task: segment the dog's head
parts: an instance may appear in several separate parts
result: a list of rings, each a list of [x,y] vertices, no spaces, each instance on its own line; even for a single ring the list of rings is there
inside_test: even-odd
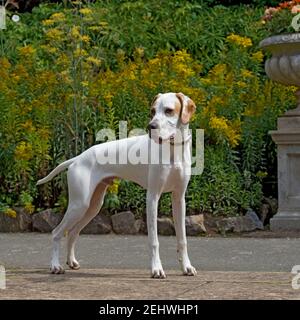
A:
[[[152,118],[148,125],[149,133],[150,137],[156,142],[161,143],[165,141],[171,141],[175,139],[177,134],[180,129],[185,128],[189,122],[192,115],[194,114],[196,107],[195,103],[188,97],[181,93],[166,93],[162,94],[158,94],[154,99],[151,106],[151,116]]]

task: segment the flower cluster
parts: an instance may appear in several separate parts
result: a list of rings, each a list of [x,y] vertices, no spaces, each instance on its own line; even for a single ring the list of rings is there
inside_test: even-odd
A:
[[[7,215],[7,216],[15,219],[17,216],[17,215],[16,211],[10,208],[6,208],[4,211],[4,214]]]
[[[119,187],[120,183],[120,180],[118,179],[114,179],[113,182],[114,183],[110,185],[107,190],[108,193],[117,194],[118,194]]]
[[[253,46],[252,41],[250,38],[241,36],[234,34],[230,34],[232,35],[227,36],[227,41],[231,43],[236,44],[240,46],[245,48]]]
[[[221,117],[211,116],[209,124],[211,128],[216,130],[219,136],[223,136],[222,135],[226,137],[230,143],[232,147],[234,147],[238,145],[240,138],[240,124],[238,125],[235,124],[233,127],[232,123],[231,125],[229,120],[223,117]]]
[[[81,5],[71,9],[67,8],[49,15],[39,26],[44,33],[43,37],[19,45],[10,58],[0,58],[0,117],[3,121],[0,143],[1,164],[0,173],[1,183],[0,194],[8,194],[12,201],[3,200],[9,203],[22,203],[28,213],[32,213],[35,209],[34,204],[56,205],[59,194],[66,194],[65,178],[61,174],[50,184],[43,186],[37,190],[36,181],[47,173],[60,162],[80,153],[95,143],[96,133],[103,128],[118,129],[118,121],[127,119],[129,132],[132,128],[145,128],[149,120],[149,106],[154,96],[159,92],[182,92],[192,98],[198,108],[190,124],[193,129],[203,127],[207,146],[215,146],[229,153],[245,152],[252,147],[251,143],[255,138],[263,140],[260,129],[274,124],[270,122],[292,101],[291,88],[281,87],[262,77],[264,54],[254,46],[254,41],[242,34],[229,34],[222,39],[222,52],[216,60],[204,66],[199,63],[199,59],[188,50],[181,48],[170,50],[151,50],[140,43],[132,45],[131,51],[128,50],[111,25],[106,21],[105,9],[94,10],[92,6],[85,8]],[[112,58],[104,49],[103,44],[108,37],[118,48]],[[108,191],[114,197],[119,191],[119,180],[114,180]],[[254,175],[260,170],[253,165]],[[258,142],[256,150],[264,150]],[[8,210],[7,215],[14,216],[13,212]],[[254,155],[253,149],[247,154]]]
[[[281,3],[279,3],[277,7],[270,7],[265,10],[263,18],[262,17],[263,21],[267,21],[272,19],[275,14],[281,11],[286,9],[290,11],[292,14],[296,14],[300,12],[300,0],[293,0],[291,1],[285,1]]]

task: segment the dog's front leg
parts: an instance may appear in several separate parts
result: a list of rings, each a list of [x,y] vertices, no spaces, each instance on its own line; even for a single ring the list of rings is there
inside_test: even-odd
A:
[[[161,262],[159,252],[159,244],[157,232],[157,211],[158,203],[160,195],[155,192],[152,192],[148,190],[147,195],[147,221],[148,237],[150,254],[151,264],[151,276],[154,278],[166,278]]]
[[[173,191],[172,198],[172,208],[175,227],[176,231],[177,241],[177,249],[179,262],[184,275],[189,275],[193,276],[197,274],[196,270],[191,264],[190,260],[188,256],[187,247],[186,231],[185,222],[185,208],[186,210],[184,193],[182,194],[174,193]]]

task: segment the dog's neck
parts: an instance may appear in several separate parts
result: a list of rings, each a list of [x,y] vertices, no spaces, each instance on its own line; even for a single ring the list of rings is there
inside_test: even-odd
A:
[[[170,142],[171,147],[170,150],[171,163],[175,164],[184,163],[189,163],[191,155],[190,154],[190,145],[192,136],[189,130],[189,126],[188,124],[184,125],[183,124],[177,129],[180,130],[180,137],[179,137],[172,142]]]
[[[189,131],[189,124],[180,124],[182,125],[178,126],[178,131],[180,132],[179,136],[175,137],[174,141],[170,141],[170,144],[175,146],[178,145],[183,145],[187,143],[191,138],[192,137],[190,132]]]

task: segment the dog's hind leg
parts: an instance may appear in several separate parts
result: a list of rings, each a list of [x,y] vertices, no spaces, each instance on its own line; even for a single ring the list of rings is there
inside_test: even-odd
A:
[[[84,215],[88,208],[87,206],[79,206],[69,205],[69,206],[61,223],[52,231],[53,249],[51,263],[51,273],[56,274],[64,273],[64,270],[59,261],[59,256],[60,242],[61,238],[65,235],[66,232],[73,227],[74,223]],[[72,219],[68,218],[72,217]]]
[[[80,232],[99,212],[103,204],[106,191],[108,184],[102,182],[98,184],[98,185],[94,192],[94,193],[90,202],[90,205],[86,213],[80,221],[78,221],[76,225],[70,230],[68,234],[67,247],[68,252],[67,255],[67,263],[70,268],[76,270],[80,268],[79,264],[75,257],[75,243],[78,237]]]
[[[92,196],[97,185],[100,179],[97,180],[97,175],[93,174],[86,166],[80,165],[75,166],[73,165],[68,172],[69,203],[67,210],[62,221],[52,232],[53,246],[53,250],[51,264],[51,273],[57,274],[64,273],[64,270],[60,264],[59,259],[60,240],[64,235],[66,233],[69,231],[81,220],[88,210]]]

